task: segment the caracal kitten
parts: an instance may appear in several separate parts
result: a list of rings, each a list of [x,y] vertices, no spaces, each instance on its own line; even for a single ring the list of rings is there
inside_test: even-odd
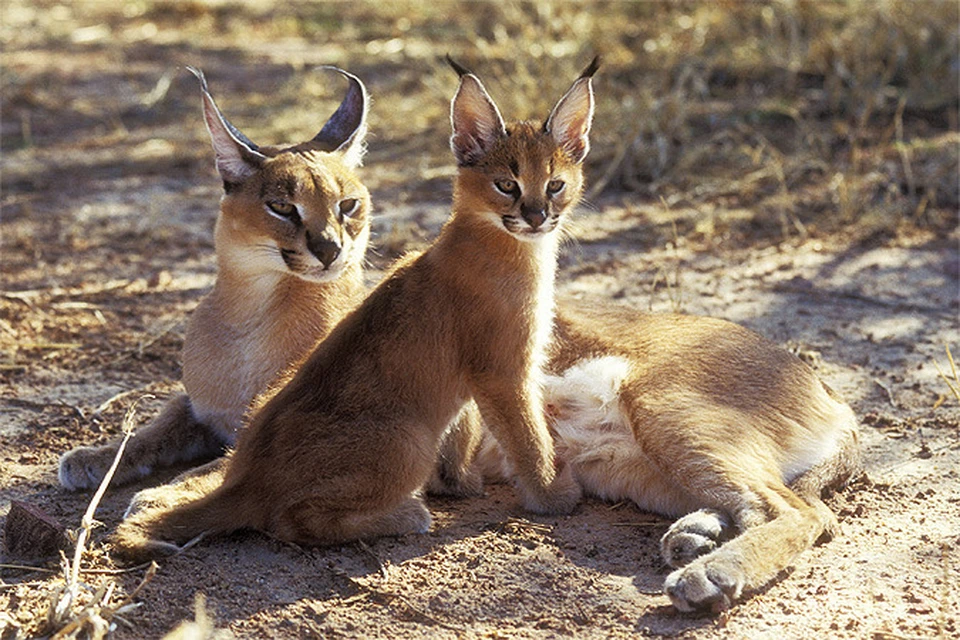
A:
[[[225,119],[215,103],[201,72],[191,69],[200,80],[204,115],[224,189],[214,235],[219,275],[212,291],[203,299],[190,318],[183,347],[183,383],[186,392],[171,399],[159,415],[130,440],[112,482],[119,484],[133,481],[176,463],[217,456],[234,443],[250,401],[269,386],[280,373],[301,359],[363,298],[363,263],[369,235],[370,196],[353,170],[362,162],[369,99],[362,81],[345,71],[330,67],[344,76],[349,84],[344,100],[318,134],[308,142],[289,147],[258,147]],[[115,457],[119,442],[104,446],[76,448],[61,457],[59,480],[66,489],[84,489],[98,486]]]
[[[798,358],[747,329],[723,320],[693,316],[649,314],[614,305],[563,302],[558,309],[544,390],[546,409],[559,454],[568,461],[586,494],[612,501],[632,500],[642,509],[679,518],[660,540],[665,563],[676,569],[666,578],[665,591],[679,611],[722,609],[774,579],[823,534],[832,535],[838,527],[837,519],[821,500],[821,493],[841,486],[860,470],[857,421],[851,409]],[[486,437],[478,461],[487,479],[509,479],[512,470],[494,441]]]
[[[460,67],[460,85],[452,103],[452,147],[459,166],[454,183],[453,213],[433,245],[421,255],[405,259],[314,351],[287,385],[254,414],[225,465],[216,466],[205,494],[182,503],[172,497],[165,505],[143,508],[121,523],[113,539],[115,553],[130,560],[172,551],[199,535],[254,528],[295,544],[315,545],[429,530],[431,518],[419,494],[433,469],[443,435],[472,398],[513,464],[526,508],[541,513],[569,513],[579,500],[580,491],[569,466],[557,461],[546,423],[541,388],[553,316],[553,285],[560,228],[582,191],[582,168],[593,111],[591,78],[597,67],[593,63],[561,99],[544,123],[517,122],[506,125],[478,78]]]

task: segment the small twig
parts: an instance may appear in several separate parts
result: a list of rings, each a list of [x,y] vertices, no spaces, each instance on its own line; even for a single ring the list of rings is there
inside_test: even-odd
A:
[[[0,568],[5,569],[9,569],[48,573],[57,573],[57,571],[51,569],[45,568],[26,565],[10,564],[0,564]]]
[[[890,387],[882,382],[878,379],[874,379],[875,384],[885,391],[887,396],[890,403],[895,409],[900,408],[894,398],[893,393]]]
[[[361,550],[371,557],[377,563],[380,575],[385,579],[388,578],[388,569],[378,555],[373,552],[373,551],[366,542],[362,540],[358,540],[357,543]]]
[[[941,368],[938,362],[934,359],[934,363],[940,375],[958,401],[960,401],[960,375],[948,345],[945,345],[945,349],[951,369],[951,372],[954,380],[952,382]]]
[[[80,582],[79,578],[81,561],[89,535],[96,522],[93,516],[107,488],[115,473],[130,437],[133,435],[134,421],[136,406],[140,399],[153,396],[144,396],[134,402],[124,417],[123,424],[124,437],[113,460],[112,464],[90,502],[81,522],[81,529],[78,535],[74,556],[72,564],[66,563],[70,570],[69,574],[65,574],[67,581],[67,588],[64,595],[57,604],[54,611],[55,620],[61,621],[71,608],[79,593]]]
[[[142,388],[138,389],[128,390],[115,394],[100,404],[94,409],[92,416],[99,416],[116,402],[131,395],[144,392]],[[148,394],[142,397],[154,397]]]
[[[8,590],[23,586],[28,587],[38,586],[42,585],[47,584],[47,580],[38,580],[34,581],[22,582],[14,583],[0,584],[0,591]]]

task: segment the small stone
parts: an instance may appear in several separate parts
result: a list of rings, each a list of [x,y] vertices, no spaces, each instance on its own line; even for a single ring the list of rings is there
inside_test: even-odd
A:
[[[66,530],[59,522],[35,505],[18,501],[12,501],[4,529],[4,539],[7,557],[28,560],[37,560],[55,556],[67,546]]]

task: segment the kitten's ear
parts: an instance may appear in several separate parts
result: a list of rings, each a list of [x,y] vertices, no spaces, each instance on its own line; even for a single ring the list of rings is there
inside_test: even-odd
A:
[[[326,65],[325,69],[336,71],[345,77],[349,82],[347,92],[341,104],[319,132],[309,143],[312,148],[324,151],[336,151],[342,154],[344,163],[351,168],[361,165],[365,149],[364,143],[367,130],[367,117],[369,106],[369,98],[365,86],[356,76],[336,67]]]
[[[258,147],[223,116],[210,93],[203,73],[198,68],[186,67],[189,71],[195,75],[200,82],[203,102],[204,119],[215,151],[217,169],[225,184],[233,184],[241,182],[257,171],[266,157],[258,151]]]
[[[592,87],[592,77],[599,67],[599,58],[595,58],[556,105],[544,125],[545,132],[551,135],[557,143],[576,164],[582,162],[589,150],[589,135],[594,111],[594,101]]]
[[[448,56],[447,60],[460,76],[460,84],[451,106],[451,117],[453,132],[450,140],[450,144],[459,166],[468,166],[474,164],[487,153],[495,142],[506,134],[504,123],[499,111],[477,77],[453,61]]]

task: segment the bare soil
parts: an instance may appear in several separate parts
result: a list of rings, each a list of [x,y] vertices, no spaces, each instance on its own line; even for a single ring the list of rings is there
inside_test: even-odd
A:
[[[429,500],[435,524],[428,534],[320,549],[299,549],[251,532],[205,542],[163,563],[135,598],[142,606],[115,619],[115,638],[158,638],[195,613],[195,596],[202,593],[215,624],[239,637],[512,637],[853,638],[956,637],[960,630],[960,407],[935,367],[948,368],[944,345],[960,356],[960,254],[954,204],[897,224],[842,219],[824,185],[806,184],[789,211],[802,211],[805,200],[817,203],[825,219],[806,220],[806,233],[784,233],[774,203],[695,195],[696,174],[659,193],[606,190],[580,209],[573,241],[560,259],[559,292],[630,303],[639,308],[719,316],[744,324],[796,352],[849,401],[862,421],[867,474],[829,502],[843,523],[841,536],[800,556],[792,570],[753,598],[715,617],[679,615],[660,591],[666,573],[657,544],[670,522],[629,505],[586,501],[569,517],[538,517],[522,512],[511,487],[493,486],[478,500]],[[139,398],[138,419],[143,424],[177,388],[184,320],[215,279],[212,231],[220,189],[202,127],[196,87],[177,65],[202,64],[227,115],[255,139],[276,142],[249,95],[266,96],[273,87],[314,83],[313,121],[294,119],[283,133],[306,138],[336,104],[338,91],[301,67],[322,56],[299,41],[268,50],[256,40],[190,48],[134,37],[119,49],[103,40],[118,24],[64,16],[73,34],[36,38],[10,15],[30,5],[12,1],[6,9],[0,272],[0,519],[15,499],[35,504],[69,528],[77,528],[91,495],[66,492],[55,479],[58,455],[73,447],[114,438],[126,410]],[[364,173],[377,209],[370,281],[400,252],[429,242],[446,215],[452,163],[442,152],[447,131],[442,115],[454,82],[421,85],[410,78],[440,70],[403,62],[349,66],[321,48],[385,94],[410,94],[440,104],[430,125],[409,121],[429,143],[404,147],[377,117]],[[44,635],[50,595],[64,580],[56,558],[39,561],[6,557],[0,571],[0,638]],[[146,483],[111,489],[101,504],[83,579],[91,587],[115,582],[114,603],[137,588],[147,569],[116,573],[105,540],[136,490],[174,476],[173,470]],[[956,179],[957,132],[917,119],[907,127],[943,151]],[[303,112],[301,105],[262,106],[269,113]],[[605,166],[591,166],[592,180],[600,180]],[[383,98],[373,108],[389,112],[392,103]]]

